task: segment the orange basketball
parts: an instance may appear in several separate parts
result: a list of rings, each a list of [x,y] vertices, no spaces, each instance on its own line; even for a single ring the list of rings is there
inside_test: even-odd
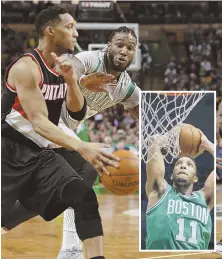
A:
[[[110,175],[107,175],[103,174],[101,178],[101,181],[106,188],[111,192],[118,195],[127,195],[132,193],[139,189],[139,157],[132,152],[127,150],[119,150],[114,152],[113,153],[113,154],[121,159],[119,163],[119,168],[117,169],[113,167],[109,166],[107,166],[108,172],[109,170]]]
[[[184,124],[184,125],[181,130],[179,139],[180,147],[181,151],[180,156],[187,155],[194,157],[198,152],[200,144],[201,144],[201,135],[198,129],[190,124]]]

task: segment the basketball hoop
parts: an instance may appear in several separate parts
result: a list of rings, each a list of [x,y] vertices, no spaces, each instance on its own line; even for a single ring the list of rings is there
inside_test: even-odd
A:
[[[152,92],[148,93],[142,92],[141,119],[141,128],[142,156],[142,160],[146,163],[155,156],[155,152],[153,155],[150,151],[153,145],[157,145],[162,151],[164,158],[167,163],[172,163],[173,159],[178,157],[179,153],[180,153],[179,140],[180,131],[183,125],[183,123],[197,103],[201,100],[206,93],[202,92]],[[153,141],[152,135],[162,135],[161,141]]]

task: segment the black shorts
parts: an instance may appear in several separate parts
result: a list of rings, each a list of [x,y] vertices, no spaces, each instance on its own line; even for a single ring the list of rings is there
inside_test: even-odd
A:
[[[46,220],[50,220],[54,218],[64,211],[67,207],[55,198],[55,193],[62,193],[64,187],[70,182],[75,179],[86,179],[80,183],[91,188],[97,174],[88,179],[85,174],[86,168],[91,168],[92,166],[87,162],[76,152],[72,152],[65,149],[57,149],[54,151],[51,149],[42,149],[38,147],[33,147],[16,142],[6,138],[2,138],[2,215],[8,211],[18,199],[26,209],[36,212]],[[76,165],[76,170],[73,169]],[[77,174],[77,169],[80,174]],[[66,160],[67,160],[71,163],[69,164]]]
[[[97,171],[96,171],[92,165],[81,156],[78,152],[69,150],[62,148],[58,148],[60,149],[53,149],[54,151],[55,152],[63,157],[69,164],[78,174],[83,180],[86,185],[91,188],[93,185],[98,175]]]

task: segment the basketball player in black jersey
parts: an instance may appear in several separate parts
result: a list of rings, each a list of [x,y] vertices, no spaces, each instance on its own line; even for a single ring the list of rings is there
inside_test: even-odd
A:
[[[23,55],[13,62],[7,70],[5,77],[5,88],[2,97],[2,190],[2,222],[4,226],[4,219],[18,199],[25,208],[39,214],[46,220],[52,220],[69,207],[74,207],[76,215],[76,223],[78,234],[84,244],[87,258],[103,259],[103,231],[96,197],[92,185],[97,175],[94,166],[99,172],[106,170],[104,165],[108,164],[117,167],[117,158],[100,150],[101,147],[106,147],[106,145],[93,143],[86,143],[69,136],[59,129],[58,124],[62,104],[65,100],[71,118],[82,120],[86,111],[86,102],[77,85],[76,75],[68,58],[57,57],[72,50],[78,36],[73,19],[64,8],[53,6],[39,13],[36,19],[36,29],[40,36],[38,48]],[[51,142],[63,147],[54,151],[49,148]]]

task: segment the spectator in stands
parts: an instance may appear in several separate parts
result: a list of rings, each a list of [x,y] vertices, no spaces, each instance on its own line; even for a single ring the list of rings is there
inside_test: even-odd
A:
[[[105,151],[109,153],[111,153],[115,151],[115,149],[113,145],[113,141],[111,136],[105,136],[104,141],[102,141],[106,144],[109,144],[110,146],[108,149],[107,147]]]
[[[217,54],[218,42],[216,38],[216,32],[215,27],[214,29],[211,25],[208,30],[205,30],[207,35],[206,36],[207,39],[210,45],[211,49],[211,51],[212,63],[214,67],[218,67],[217,58]]]
[[[180,90],[187,89],[189,85],[189,77],[187,73],[186,75],[186,72],[184,68],[182,68],[179,73],[178,80],[178,90]]]
[[[125,137],[121,137],[120,139],[119,137],[117,144],[115,146],[115,150],[129,150],[129,149],[125,144],[126,137],[125,139]]]
[[[209,76],[211,72],[212,68],[211,63],[207,58],[206,55],[201,63],[201,72],[200,72],[202,76]]]
[[[217,56],[218,54],[218,60],[221,61],[222,59],[222,25],[219,25],[221,26],[217,29],[216,33],[216,37],[218,41],[218,51]]]
[[[207,41],[203,41],[201,45],[202,47],[202,55],[208,57],[211,55],[211,46]]]
[[[31,35],[27,35],[27,38],[24,43],[24,48],[25,52],[30,50],[31,49],[35,48],[37,44],[37,38],[38,38],[36,33],[34,30],[29,34]]]
[[[189,23],[185,29],[184,34],[184,45],[186,52],[187,56],[190,56],[190,50],[189,48],[192,43],[194,39],[194,30],[192,24]]]
[[[144,43],[140,45],[142,59],[141,61],[142,71],[145,72],[150,68],[150,65],[152,61],[152,59],[149,52],[149,48],[148,44]]]
[[[176,87],[177,81],[177,74],[176,65],[175,63],[171,61],[167,66],[167,68],[164,75],[165,75],[164,84],[165,82],[165,90],[170,90],[173,86],[173,88]]]
[[[191,59],[196,62],[200,62],[201,60],[202,47],[201,44],[200,45],[197,41],[193,41],[193,43],[189,46],[190,56]]]
[[[106,110],[102,113],[98,114],[91,119],[86,121],[88,130],[88,134],[91,142],[104,142],[108,144],[112,144],[112,148],[110,148],[110,152],[118,149],[136,150],[137,143],[139,138],[139,133],[138,126],[136,126],[136,122],[134,118],[130,114],[130,113],[121,108],[121,105],[117,105],[116,107],[112,107]]]

